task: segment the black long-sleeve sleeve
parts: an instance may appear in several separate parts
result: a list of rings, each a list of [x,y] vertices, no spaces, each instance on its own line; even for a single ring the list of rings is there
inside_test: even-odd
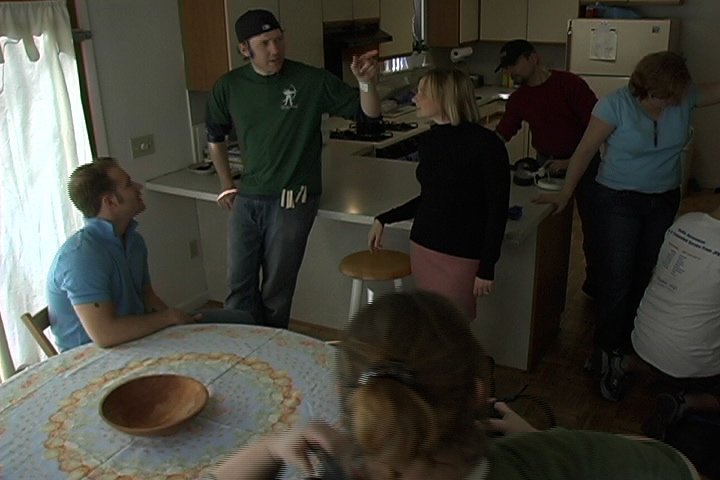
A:
[[[494,266],[499,258],[505,227],[509,202],[510,182],[509,162],[505,146],[496,134],[476,124],[464,123],[457,126],[436,125],[419,140],[419,162],[416,174],[421,186],[421,195],[376,217],[383,224],[414,218],[410,239],[427,248],[451,255],[480,260],[477,277],[490,280],[494,279]]]
[[[414,218],[417,212],[421,198],[420,194],[404,204],[387,211],[375,217],[379,221],[384,225]]]

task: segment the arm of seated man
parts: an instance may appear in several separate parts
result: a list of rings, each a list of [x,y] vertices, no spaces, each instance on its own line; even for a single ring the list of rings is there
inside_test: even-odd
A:
[[[168,307],[167,304],[157,295],[151,285],[148,284],[143,287],[143,301],[145,308],[145,313],[161,312],[169,308]]]
[[[193,323],[195,319],[183,311],[173,308],[166,308],[162,311],[137,315],[117,316],[114,305],[111,301],[75,305],[73,307],[88,335],[94,343],[103,348],[110,347],[129,341],[141,338],[169,326]]]

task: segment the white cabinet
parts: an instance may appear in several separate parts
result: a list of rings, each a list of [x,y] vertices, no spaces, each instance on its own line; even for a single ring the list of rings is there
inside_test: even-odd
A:
[[[329,22],[357,20],[376,19],[380,16],[380,0],[322,0],[322,21]]]
[[[532,42],[565,43],[567,39],[567,30],[568,20],[578,17],[579,9],[579,5],[577,0],[528,0],[528,9],[527,39]]]
[[[380,28],[391,35],[394,40],[380,44],[379,57],[388,57],[411,54],[413,46],[413,32],[414,0],[380,0]]]
[[[318,67],[324,67],[322,11],[322,0],[279,0],[279,12],[281,24],[284,30],[286,54],[287,58]]]
[[[532,42],[545,43],[565,43],[567,36],[567,20],[578,17],[579,9],[579,0],[480,0],[480,40],[506,41],[518,38],[523,38]]]
[[[352,16],[353,20],[376,19],[381,16],[380,5],[380,0],[353,0]]]
[[[434,47],[455,47],[461,44],[478,41],[479,27],[480,0],[427,0],[428,45]]]
[[[526,38],[527,26],[527,0],[480,0],[480,40],[505,41],[518,38]]]

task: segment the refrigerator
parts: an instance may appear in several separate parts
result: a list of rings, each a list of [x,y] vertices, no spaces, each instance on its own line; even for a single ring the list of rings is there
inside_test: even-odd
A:
[[[664,50],[679,51],[679,21],[670,19],[614,19],[581,18],[569,20],[566,55],[567,59],[567,70],[577,74],[583,78],[599,98],[627,84],[630,76],[635,66],[641,58],[650,53]]]

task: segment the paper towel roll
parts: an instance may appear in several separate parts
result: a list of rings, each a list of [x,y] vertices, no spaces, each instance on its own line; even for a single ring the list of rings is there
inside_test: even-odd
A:
[[[473,47],[462,47],[460,48],[456,48],[452,49],[450,53],[450,57],[452,62],[458,62],[469,56],[473,53]]]

